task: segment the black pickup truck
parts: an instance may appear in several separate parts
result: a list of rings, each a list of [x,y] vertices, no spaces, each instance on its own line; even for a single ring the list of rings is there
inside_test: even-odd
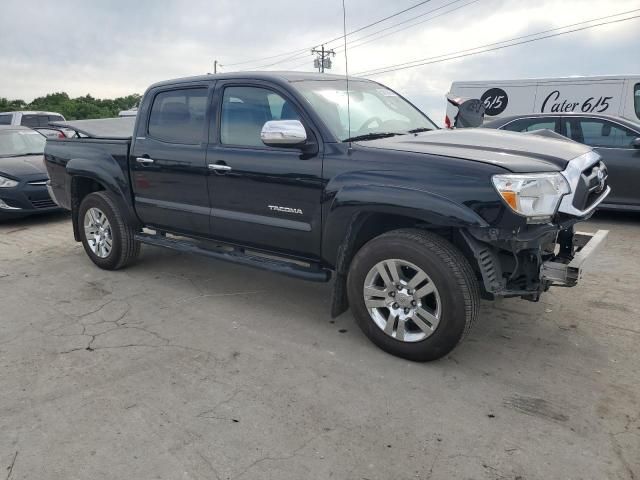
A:
[[[50,193],[57,203],[72,212],[74,234],[96,266],[118,270],[134,261],[142,243],[194,253],[315,281],[334,279],[332,313],[335,317],[350,307],[360,327],[374,343],[392,354],[419,361],[433,360],[451,351],[477,318],[480,298],[517,297],[535,301],[552,285],[575,286],[585,261],[605,241],[606,230],[592,235],[575,233],[575,223],[586,220],[609,193],[606,168],[594,151],[578,143],[535,135],[477,129],[440,131],[424,114],[397,93],[374,81],[328,75],[262,72],[199,76],[153,84],[145,93],[136,118],[59,123],[76,131],[75,138],[47,140],[45,154]]]

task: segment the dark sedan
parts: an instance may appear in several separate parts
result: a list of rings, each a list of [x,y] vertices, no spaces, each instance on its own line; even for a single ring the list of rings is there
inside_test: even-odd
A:
[[[0,126],[0,221],[21,216],[58,210],[59,208],[51,198],[48,193],[46,185],[48,178],[43,159],[43,155],[46,138],[41,134],[27,127],[15,126]]]
[[[601,156],[608,170],[611,193],[600,208],[607,209],[640,211],[640,124],[616,117],[598,114],[564,113],[566,114],[532,114],[506,117],[484,123],[482,127],[521,132],[527,132],[544,129],[549,129],[573,140],[593,147]]]

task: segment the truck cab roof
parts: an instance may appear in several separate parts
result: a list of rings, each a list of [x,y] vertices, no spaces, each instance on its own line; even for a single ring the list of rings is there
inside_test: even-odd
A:
[[[166,86],[174,84],[193,83],[215,80],[240,79],[246,79],[263,80],[289,83],[303,81],[321,81],[342,80],[346,79],[344,75],[314,73],[293,71],[239,71],[237,72],[228,72],[216,74],[210,74],[177,78],[159,82],[152,84],[149,89]],[[359,77],[349,77],[349,81],[364,81],[376,83],[371,80]]]

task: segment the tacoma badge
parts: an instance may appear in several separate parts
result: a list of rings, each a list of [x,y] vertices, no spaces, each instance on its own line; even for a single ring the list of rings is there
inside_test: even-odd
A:
[[[302,209],[296,208],[277,206],[273,205],[269,205],[268,208],[273,211],[296,214],[302,215],[303,213]]]

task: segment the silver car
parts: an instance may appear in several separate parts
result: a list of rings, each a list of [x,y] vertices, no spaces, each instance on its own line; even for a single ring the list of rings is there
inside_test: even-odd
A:
[[[561,113],[559,114],[531,114],[505,117],[484,123],[483,128],[490,128],[521,132],[528,132],[545,129],[553,131],[573,140],[593,147],[601,156],[609,175],[608,181],[612,190],[605,202],[600,205],[601,209],[640,211],[640,130],[640,124],[621,118],[602,114],[572,113]]]

